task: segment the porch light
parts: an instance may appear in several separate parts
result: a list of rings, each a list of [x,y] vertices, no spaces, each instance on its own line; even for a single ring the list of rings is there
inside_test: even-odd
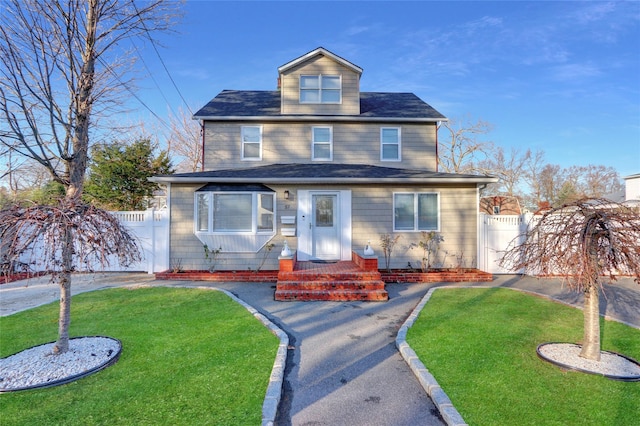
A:
[[[285,190],[284,193],[284,198],[285,200],[289,200],[290,198],[290,192],[289,190]]]

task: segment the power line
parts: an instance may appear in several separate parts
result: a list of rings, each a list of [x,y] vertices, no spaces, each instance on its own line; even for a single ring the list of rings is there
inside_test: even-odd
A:
[[[188,104],[174,80],[165,63],[159,52],[155,43],[151,36],[144,20],[140,20],[141,23],[146,35],[150,42],[169,78],[184,104],[191,114],[193,116],[193,112]],[[132,5],[139,15],[139,12],[135,4],[134,0],[131,0]]]
[[[100,57],[96,58],[100,61],[107,71],[111,73],[115,79],[119,81],[122,87],[123,87],[146,109],[164,126],[171,131],[171,127],[159,116],[129,87],[129,85],[122,81],[116,72],[112,70],[110,66]]]
[[[138,54],[138,56],[142,62],[144,66],[147,71],[149,76],[152,80],[154,84],[169,107],[175,116],[175,112],[172,107],[171,104],[165,95],[164,92],[154,77],[153,74],[147,65],[143,57],[134,42],[133,44],[134,48]]]

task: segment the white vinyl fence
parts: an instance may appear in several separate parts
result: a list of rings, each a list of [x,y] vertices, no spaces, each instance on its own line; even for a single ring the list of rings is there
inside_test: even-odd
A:
[[[529,214],[521,215],[488,215],[481,213],[478,219],[478,269],[495,274],[510,274],[519,272],[503,268],[499,264],[510,244],[519,244],[524,242],[524,237],[533,219],[533,215]]]
[[[116,261],[110,262],[111,266],[105,271],[143,271],[150,274],[165,271],[170,268],[169,253],[169,219],[167,209],[157,210],[150,209],[145,211],[125,211],[113,213],[131,232],[135,237],[141,249],[142,260],[138,263],[125,268]],[[478,269],[495,274],[504,274],[519,273],[500,267],[499,262],[512,241],[522,242],[523,237],[533,219],[533,215],[488,215],[480,213],[478,220]],[[37,253],[23,262],[32,264],[32,270],[38,270],[37,265],[33,265],[33,259],[37,259]],[[95,270],[106,270],[100,268],[95,264]]]
[[[123,225],[127,227],[136,238],[141,250],[142,260],[138,263],[125,268],[119,267],[115,261],[109,271],[144,271],[150,274],[157,272],[161,272],[169,269],[169,218],[167,209],[159,210],[150,209],[145,211],[129,211],[113,212]]]
[[[112,212],[136,239],[141,253],[141,261],[126,267],[120,265],[115,257],[108,260],[110,267],[104,268],[97,264],[90,266],[91,270],[112,272],[121,271],[140,271],[149,273],[160,272],[169,269],[169,224],[168,211],[150,209],[145,211],[132,211]],[[30,271],[41,271],[47,268],[39,261],[44,257],[36,246],[32,253],[25,254],[19,261],[24,265],[28,265]],[[87,267],[76,265],[82,272]]]

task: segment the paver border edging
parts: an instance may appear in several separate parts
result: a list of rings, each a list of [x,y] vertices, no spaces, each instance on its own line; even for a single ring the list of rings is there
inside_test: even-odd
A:
[[[442,389],[435,378],[420,360],[415,352],[406,341],[406,337],[408,330],[414,323],[430,298],[434,291],[443,288],[460,288],[459,286],[453,287],[436,287],[429,290],[403,324],[399,330],[395,342],[398,349],[402,356],[409,366],[426,392],[432,400],[448,426],[466,426],[467,424],[455,407],[447,395]]]
[[[441,289],[482,288],[488,289],[491,288],[501,288],[500,286],[478,285],[474,285],[462,286],[456,285],[454,286],[443,286],[431,288],[422,299],[403,324],[398,332],[396,339],[396,346],[404,359],[418,379],[420,383],[435,404],[448,426],[468,426],[449,398],[439,385],[435,378],[420,360],[415,352],[406,341],[407,330],[413,325],[431,297],[434,291]],[[532,295],[538,296],[575,308],[584,309],[577,304],[569,303],[555,298],[546,294],[533,291],[516,288],[506,287],[509,289]],[[638,326],[607,315],[599,315],[607,320],[615,321],[633,328],[640,329]]]
[[[253,307],[242,300],[229,291],[220,288],[199,286],[201,287],[187,287],[208,290],[221,291],[246,309],[256,318],[264,324],[280,341],[276,356],[270,377],[262,408],[262,426],[273,426],[282,394],[282,390],[289,339],[286,333]]]

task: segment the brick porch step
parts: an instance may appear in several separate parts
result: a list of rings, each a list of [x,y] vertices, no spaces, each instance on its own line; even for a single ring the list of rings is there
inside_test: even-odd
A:
[[[330,265],[318,265],[307,263],[297,263],[293,271],[279,271],[275,295],[275,300],[282,301],[388,301],[388,294],[385,288],[385,284],[377,270],[364,270],[352,262],[340,262]]]
[[[308,291],[347,290],[351,291],[374,290],[385,290],[385,283],[381,280],[369,280],[365,281],[355,280],[330,280],[320,281],[316,280],[312,281],[278,281],[277,286],[277,290],[285,290],[289,291],[293,290]]]
[[[381,274],[377,271],[340,272],[335,273],[327,272],[303,271],[295,271],[291,272],[278,272],[278,281],[347,281],[381,281]]]
[[[340,289],[332,290],[283,290],[277,289],[275,293],[275,299],[279,301],[388,301],[388,294],[386,290],[344,290]]]

